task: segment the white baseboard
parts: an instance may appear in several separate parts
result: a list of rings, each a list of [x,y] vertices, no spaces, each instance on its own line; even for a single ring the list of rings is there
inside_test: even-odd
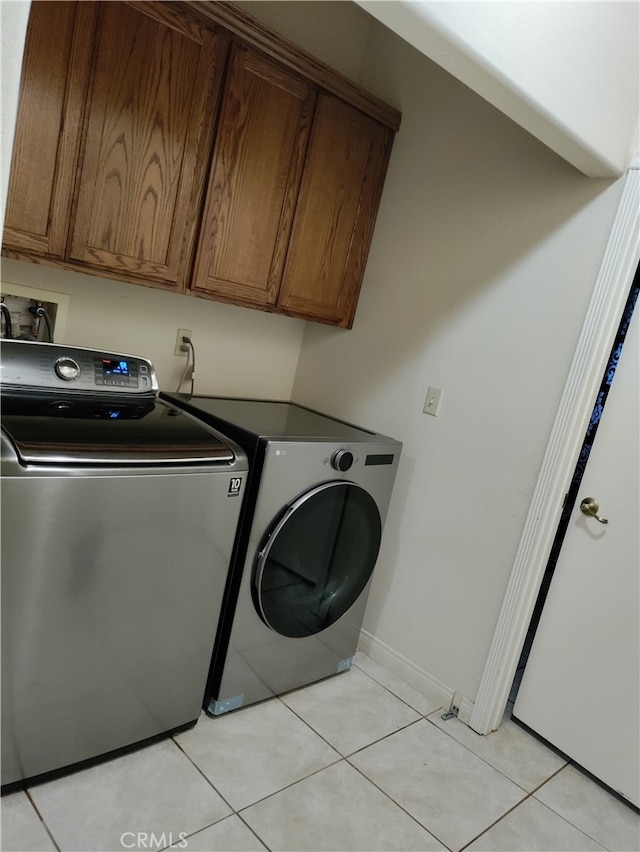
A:
[[[468,725],[469,725],[474,706],[474,702],[458,693],[456,693],[454,697],[453,706],[458,708],[458,719]]]
[[[455,690],[420,668],[367,631],[363,629],[360,634],[359,647],[364,653],[409,684],[419,692],[447,710],[454,706],[458,707],[460,720],[467,721],[471,714],[473,703],[459,694]]]

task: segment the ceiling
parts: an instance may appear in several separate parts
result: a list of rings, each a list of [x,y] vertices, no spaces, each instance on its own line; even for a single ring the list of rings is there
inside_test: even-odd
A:
[[[356,0],[359,6],[448,71],[589,177],[617,177],[627,169],[633,152],[640,146],[638,117],[640,113],[640,2],[636,0],[531,0],[441,0],[435,3],[418,0]]]

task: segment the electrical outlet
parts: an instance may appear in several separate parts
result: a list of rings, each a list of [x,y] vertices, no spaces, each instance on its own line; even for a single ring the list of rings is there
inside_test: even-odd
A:
[[[437,416],[443,392],[442,389],[429,386],[423,410],[423,412],[435,416]]]
[[[193,343],[193,331],[186,329],[178,329],[176,339],[174,351],[174,355],[179,356],[188,356],[188,348],[182,349],[181,348],[183,345],[183,337],[188,337]]]

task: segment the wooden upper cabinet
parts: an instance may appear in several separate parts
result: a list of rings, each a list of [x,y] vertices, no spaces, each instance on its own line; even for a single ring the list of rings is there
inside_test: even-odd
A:
[[[314,87],[296,75],[237,44],[233,50],[223,98],[192,285],[192,289],[227,300],[259,306],[272,306],[276,304],[309,135],[316,95]]]
[[[184,289],[212,136],[216,106],[228,41],[227,33],[199,26],[159,1],[138,3],[101,3],[100,7],[75,212],[69,258],[93,268],[170,286]]]
[[[317,321],[347,328],[352,324],[394,133],[399,128],[400,114],[248,16],[235,4],[205,0],[130,0],[105,2],[33,0],[28,26],[2,245],[4,254]]]
[[[317,92],[317,88],[281,66],[244,47],[234,46],[223,98],[194,273],[191,289],[227,301],[274,310],[298,317],[349,327],[352,323],[394,132],[336,96]]]
[[[354,315],[393,138],[391,130],[332,95],[324,94],[319,97],[278,303],[279,308],[289,314],[351,328]]]
[[[5,247],[38,255],[63,256],[66,242],[86,86],[90,61],[96,10],[93,3],[41,2],[34,0],[31,6],[25,49],[2,242]]]

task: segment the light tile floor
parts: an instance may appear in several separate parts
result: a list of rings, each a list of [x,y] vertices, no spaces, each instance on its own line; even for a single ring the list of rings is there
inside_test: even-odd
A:
[[[357,850],[377,852],[381,850],[523,852],[607,850],[617,852],[640,851],[640,818],[637,813],[509,719],[491,736],[480,737],[456,719],[442,720],[442,709],[360,652],[351,671],[269,701],[214,719],[203,716],[192,730],[107,762],[2,798],[2,851],[7,852],[77,852],[175,848],[196,852],[270,850]]]

